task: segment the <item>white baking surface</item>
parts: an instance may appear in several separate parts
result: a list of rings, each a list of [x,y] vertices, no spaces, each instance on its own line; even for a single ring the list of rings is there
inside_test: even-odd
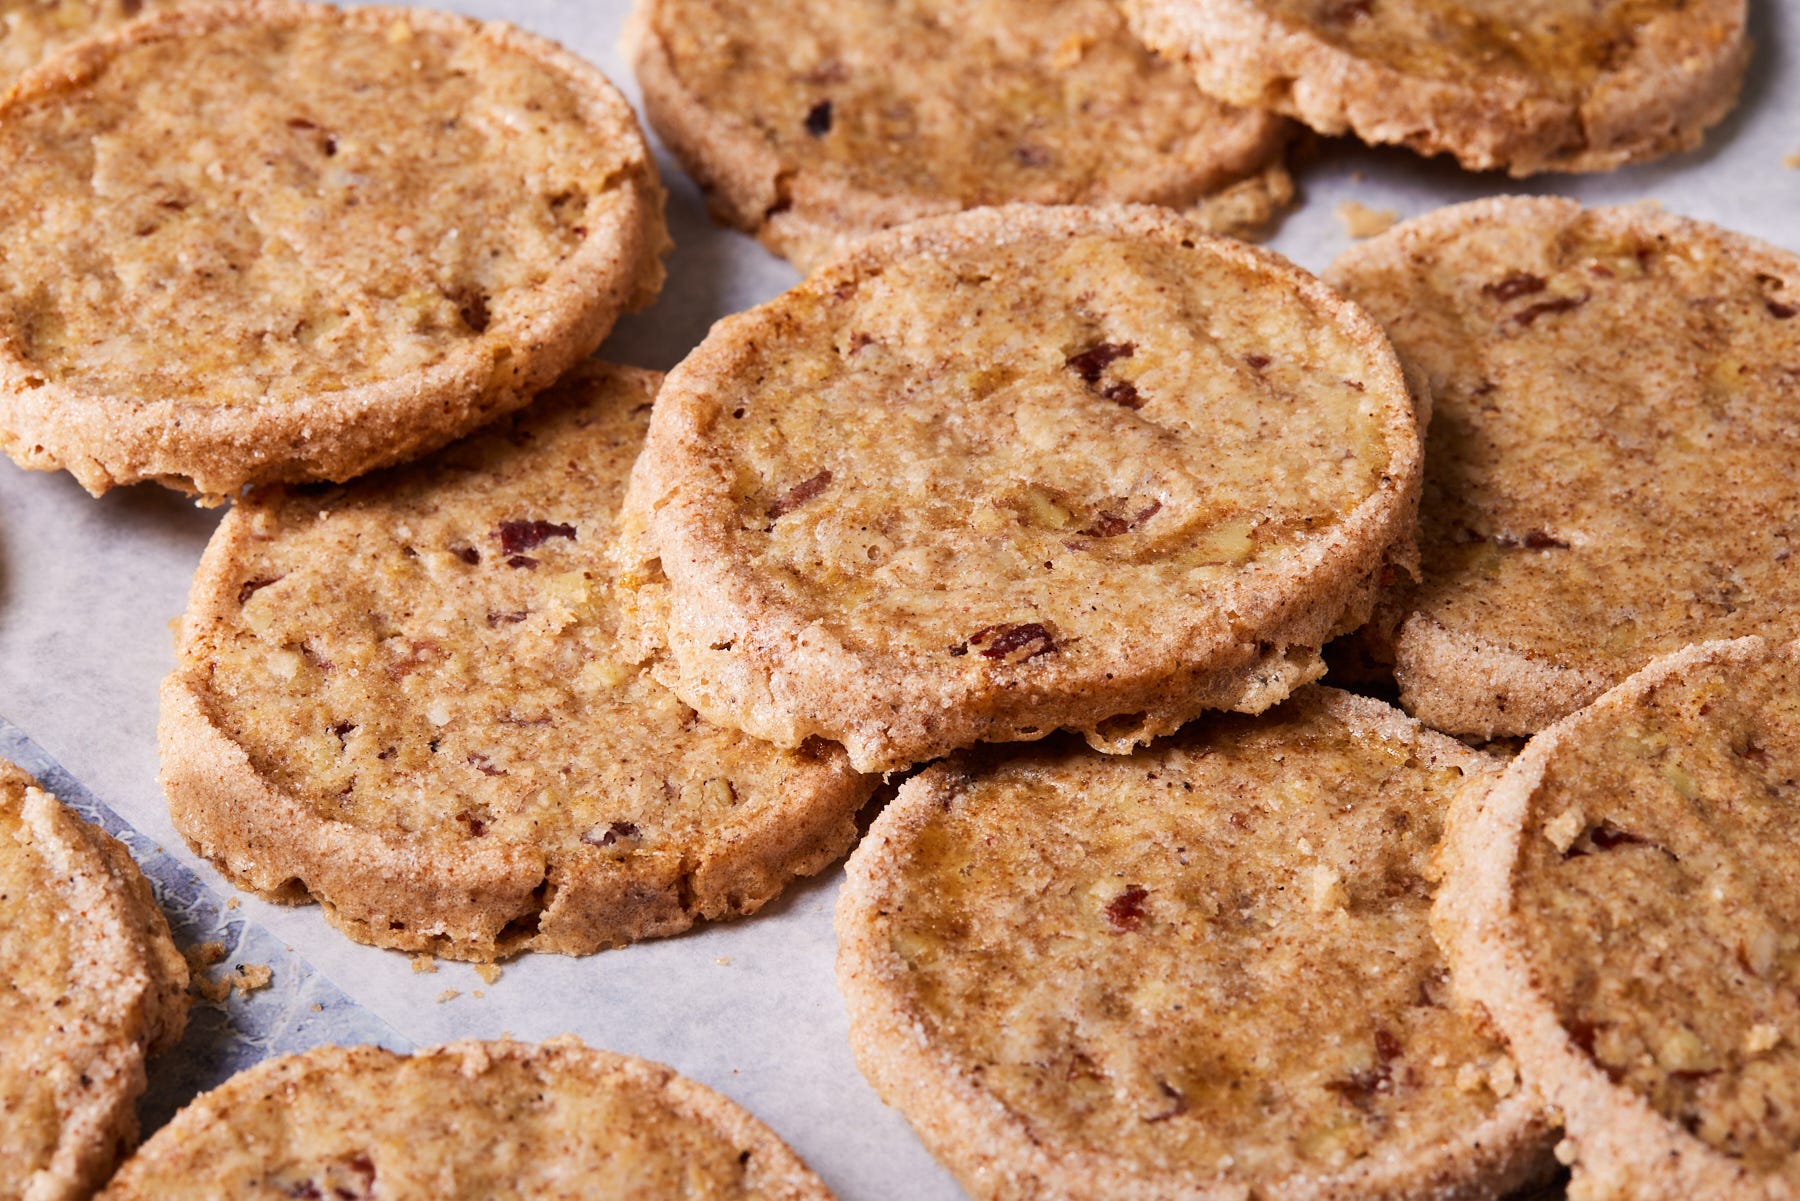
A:
[[[831,914],[841,868],[790,890],[756,917],[584,959],[527,955],[489,986],[469,966],[443,962],[436,974],[416,974],[408,957],[355,945],[328,928],[316,908],[281,909],[244,896],[242,909],[413,1043],[511,1033],[531,1040],[571,1031],[595,1045],[660,1060],[734,1097],[775,1127],[846,1201],[952,1201],[962,1193],[856,1073],[846,1044],[846,1019],[833,983]],[[23,472],[0,458],[0,710],[107,803],[227,895],[230,887],[186,851],[168,821],[155,780],[156,688],[172,661],[169,623],[181,613],[191,573],[218,515],[150,484],[91,499],[67,476]],[[1269,243],[1316,271],[1350,243],[1333,210],[1346,199],[1412,216],[1443,204],[1503,192],[1558,192],[1595,204],[1647,200],[1800,250],[1800,173],[1782,162],[1800,151],[1800,1],[1752,0],[1756,55],[1740,107],[1696,153],[1600,177],[1550,177],[1522,182],[1468,174],[1397,150],[1371,151],[1335,142],[1298,172],[1304,197]],[[695,188],[665,156],[670,225],[677,244],[661,301],[623,323],[601,352],[617,361],[667,369],[703,337],[711,321],[777,294],[798,276],[749,239],[711,226]],[[477,16],[505,18],[557,39],[598,64],[636,101],[636,90],[617,48],[624,0],[499,0],[448,5]]]

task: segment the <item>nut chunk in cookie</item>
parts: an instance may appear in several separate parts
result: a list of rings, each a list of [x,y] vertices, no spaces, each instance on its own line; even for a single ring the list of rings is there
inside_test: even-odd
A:
[[[1318,674],[1321,642],[1364,619],[1371,587],[1386,563],[1409,558],[1421,458],[1413,399],[1386,339],[1361,311],[1282,258],[1204,233],[1163,209],[1004,207],[933,219],[877,236],[782,297],[722,323],[668,378],[626,501],[626,545],[648,637],[667,646],[657,674],[707,717],[791,747],[816,736],[844,743],[859,770],[894,770],[978,741],[1030,740],[1070,726],[1104,749],[1127,749],[1212,707],[1258,712]]]
[[[1183,209],[1220,233],[1253,232],[1292,197],[1292,185],[1282,161],[1294,125],[1260,110],[1236,108],[1201,93],[1184,67],[1155,57],[1129,33],[1113,0],[768,0],[639,0],[627,29],[627,43],[652,125],[706,190],[715,213],[808,270],[870,233],[921,217],[999,203],[1155,203]]]
[[[103,1182],[139,1133],[134,1105],[146,1086],[145,1059],[177,1042],[186,1025],[188,970],[148,884],[122,845],[66,808],[10,762],[0,761],[0,1197],[37,1201],[84,1201]]]
[[[1800,636],[1800,477],[1792,447],[1800,394],[1800,257],[1753,239],[1691,220],[1635,208],[1584,209],[1561,198],[1504,198],[1450,207],[1403,224],[1343,255],[1327,277],[1383,324],[1403,359],[1427,378],[1433,399],[1419,525],[1421,581],[1385,592],[1366,642],[1395,666],[1404,707],[1435,729],[1479,737],[1531,734],[1584,705],[1655,658],[1699,641],[1762,634],[1783,640]]]
[[[658,1064],[592,1049],[566,1036],[538,1046],[508,1041],[452,1043],[405,1056],[374,1047],[324,1047],[258,1064],[195,1100],[123,1167],[101,1197],[105,1201],[158,1201],[175,1196],[285,1201],[295,1198],[364,1201],[374,1198],[432,1198],[438,1201],[648,1201],[689,1197],[720,1201],[834,1201],[825,1186],[767,1126],[727,1098]]]
[[[201,563],[182,630],[176,669],[162,688],[161,773],[175,826],[234,882],[277,900],[318,899],[333,923],[360,942],[483,961],[530,949],[576,954],[685,929],[698,919],[754,912],[797,875],[820,871],[854,841],[854,815],[874,784],[851,770],[841,749],[815,741],[787,751],[706,722],[654,680],[620,627],[631,594],[619,589],[609,549],[626,475],[639,449],[657,380],[652,374],[590,363],[520,413],[421,462],[333,489],[266,489],[237,504],[218,529]]]
[[[846,994],[857,1061],[885,1099],[902,1111],[931,1149],[980,1201],[1309,1198],[1337,1201],[1463,1201],[1504,1196],[1550,1168],[1550,1129],[1502,1046],[1460,1012],[1427,920],[1443,816],[1454,794],[1491,776],[1494,762],[1374,701],[1311,686],[1261,717],[1212,716],[1128,758],[1062,747],[959,755],[907,782],[852,857],[837,914],[840,985]]]
[[[511,27],[417,9],[344,9],[274,0],[244,0],[171,9],[66,50],[25,77],[0,103],[0,450],[26,468],[69,470],[90,492],[149,479],[216,498],[255,483],[346,478],[429,451],[520,405],[595,348],[623,310],[644,305],[661,286],[662,186],[630,106],[598,71],[556,45]]]
[[[1523,1073],[1566,1118],[1568,1137],[1559,1156],[1573,1164],[1572,1201],[1786,1200],[1800,1194],[1800,887],[1794,849],[1800,842],[1800,646],[1748,639],[1704,643],[1663,658],[1532,740],[1488,793],[1467,795],[1453,811],[1447,837],[1446,875],[1433,918],[1455,970],[1459,990],[1482,1007],[1510,1040]]]

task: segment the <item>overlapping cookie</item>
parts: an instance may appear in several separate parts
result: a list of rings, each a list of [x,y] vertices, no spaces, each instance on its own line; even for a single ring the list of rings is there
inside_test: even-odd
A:
[[[838,911],[839,972],[859,1066],[976,1199],[1030,1199],[1495,1198],[1547,1174],[1550,1131],[1504,1049],[1456,1009],[1445,965],[1426,925],[1441,827],[1453,795],[1492,776],[1494,762],[1370,699],[1310,686],[1262,717],[1214,716],[1127,758],[1061,748],[958,756],[909,780],[852,856]]]
[[[790,747],[816,737],[844,743],[859,770],[893,770],[980,741],[1028,740],[1071,726],[1105,749],[1128,749],[1212,707],[1261,711],[1321,671],[1317,648],[1334,632],[1360,625],[1383,564],[1410,556],[1420,452],[1412,397],[1384,336],[1359,310],[1281,258],[1203,232],[1164,209],[1003,207],[920,222],[876,237],[775,301],[723,322],[668,378],[627,498],[627,545],[652,636],[667,645],[658,676],[706,717]]]
[[[660,182],[629,106],[596,70],[556,46],[514,28],[415,9],[356,9],[248,0],[171,10],[70,50],[27,76],[0,106],[0,448],[25,467],[68,470],[92,493],[146,478],[218,497],[249,483],[344,478],[428,451],[521,404],[595,347],[618,315],[655,295],[664,245]]]
[[[0,1196],[28,1201],[81,1201],[94,1193],[138,1135],[135,1103],[146,1087],[145,1058],[175,1043],[186,1025],[188,971],[146,881],[121,845],[74,815],[15,766],[0,760]]]
[[[620,605],[608,548],[627,472],[639,449],[657,379],[648,373],[590,363],[519,414],[422,462],[334,489],[269,489],[237,504],[219,527],[200,566],[180,638],[179,665],[163,686],[162,777],[176,827],[237,884],[282,901],[319,900],[334,924],[362,942],[486,961],[530,948],[580,954],[760,907],[796,875],[818,871],[848,848],[873,781],[852,773],[841,749],[816,742],[785,751],[704,722],[647,674],[619,631]]]
[[[1800,258],[1742,235],[1642,208],[1583,210],[1572,201],[1508,197],[1441,209],[1351,249],[1328,276],[1383,324],[1404,360],[1427,375],[1434,400],[1419,530],[1423,583],[1394,591],[1381,605],[1377,652],[1394,660],[1405,707],[1435,728],[1483,737],[1529,734],[1579,707],[1653,658],[1700,640],[1764,633],[1780,640],[1800,635],[1800,572],[1791,558],[1800,532],[1800,484],[1791,447],[1800,398],[1792,371],[1800,359]]]
[[[8,0],[0,5],[0,94],[26,71],[57,50],[77,40],[113,29],[150,9],[167,6],[170,0]]]
[[[1293,193],[1282,159],[1291,126],[1263,112],[1233,108],[1199,92],[1183,68],[1154,58],[1129,34],[1111,0],[906,0],[638,0],[626,37],[651,122],[707,192],[716,214],[808,270],[869,233],[913,219],[987,204],[1147,202],[1184,209],[1209,228],[1241,234],[1259,228]]]
[[[713,1201],[831,1201],[831,1193],[775,1134],[732,1101],[660,1065],[591,1049],[561,1038],[539,1046],[505,1041],[455,1043],[405,1056],[372,1047],[327,1047],[259,1064],[194,1101],[128,1161],[101,1196],[108,1201],[148,1201],[176,1196],[285,1199],[437,1198],[443,1201],[548,1201],[576,1196],[608,1201],[697,1196]]]
[[[1751,639],[1700,644],[1656,661],[1590,706],[1534,738],[1489,793],[1464,797],[1449,824],[1446,878],[1434,916],[1463,990],[1508,1037],[1525,1074],[1564,1115],[1569,1134],[1559,1156],[1574,1165],[1571,1201],[1709,1198],[1772,1201],[1800,1195],[1800,897],[1793,850],[1800,837],[1800,647]]]
[[[1600,171],[1694,147],[1734,104],[1749,53],[1745,0],[1542,0],[1526,6],[1508,0],[1123,0],[1133,28],[1151,47],[1189,64],[1204,90],[1233,103],[1289,114],[1328,135],[1351,132],[1371,143],[1400,143],[1424,153],[1449,153],[1470,170],[1503,169],[1518,177],[1544,171]]]

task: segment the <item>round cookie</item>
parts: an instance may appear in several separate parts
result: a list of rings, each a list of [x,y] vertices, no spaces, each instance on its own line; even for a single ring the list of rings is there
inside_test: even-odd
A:
[[[1195,210],[1189,215],[1222,232],[1253,232],[1293,196],[1282,159],[1292,126],[1264,112],[1232,108],[1200,92],[1184,69],[1156,58],[1131,36],[1111,0],[914,0],[900,5],[870,0],[638,0],[625,37],[651,123],[706,191],[717,216],[809,270],[875,230],[966,208],[1017,201],[1053,204],[1143,202]]]
[[[1433,404],[1419,523],[1422,585],[1397,587],[1383,599],[1371,642],[1377,655],[1394,662],[1405,707],[1434,728],[1479,737],[1530,734],[1581,706],[1655,657],[1701,640],[1764,633],[1783,639],[1800,636],[1800,577],[1789,557],[1800,536],[1800,481],[1790,467],[1800,343],[1800,258],[1738,234],[1641,208],[1583,210],[1566,199],[1505,198],[1442,209],[1355,247],[1336,263],[1327,277],[1383,324],[1406,363],[1428,377]]]
[[[1738,1198],[1772,1201],[1800,1196],[1800,891],[1792,850],[1800,836],[1800,646],[1750,639],[1702,644],[1663,658],[1533,740],[1489,793],[1459,801],[1447,831],[1446,878],[1432,918],[1454,965],[1459,991],[1481,1005],[1510,1040],[1524,1074],[1566,1118],[1569,1136],[1558,1156],[1574,1164],[1573,1201]]]
[[[1693,147],[1734,105],[1750,48],[1746,36],[1746,0],[1356,0],[1123,0],[1132,28],[1153,48],[1189,64],[1203,89],[1228,101],[1288,114],[1329,135],[1352,132],[1368,143],[1399,143],[1425,154],[1449,153],[1471,170],[1503,169],[1516,177],[1547,171],[1599,172]]]
[[[426,452],[522,404],[596,346],[622,310],[644,305],[661,286],[662,188],[631,109],[599,72],[559,47],[509,26],[413,9],[354,9],[254,0],[168,11],[69,50],[27,75],[0,105],[0,449],[26,468],[69,470],[91,493],[148,478],[217,498],[250,483],[345,478]]]
[[[668,648],[659,676],[707,717],[790,747],[814,736],[844,743],[859,770],[892,770],[977,742],[1034,739],[1067,725],[1103,749],[1127,750],[1211,707],[1260,711],[1321,671],[1316,649],[1335,631],[1360,625],[1383,561],[1409,557],[1419,466],[1418,428],[1404,377],[1383,335],[1360,311],[1282,258],[1201,231],[1165,210],[1007,207],[931,219],[877,236],[778,299],[724,322],[668,377],[626,503],[627,548],[640,588],[668,602],[644,605]]]
[[[590,362],[527,409],[423,462],[334,489],[273,489],[254,493],[223,520],[201,563],[180,637],[177,667],[162,687],[161,772],[175,826],[236,884],[279,901],[318,900],[338,928],[361,942],[483,961],[531,949],[577,954],[688,928],[694,920],[755,911],[796,875],[820,871],[855,840],[854,815],[874,785],[851,771],[841,749],[814,742],[787,752],[706,723],[648,676],[618,630],[622,614],[608,551],[620,495],[642,438],[657,376]]]
[[[79,1201],[91,1195],[138,1136],[135,1103],[146,1087],[145,1058],[177,1042],[186,1024],[188,971],[147,883],[121,844],[66,809],[15,766],[0,759],[0,1196],[24,1201]]]
[[[852,856],[837,915],[840,975],[859,1067],[978,1199],[1416,1199],[1497,1197],[1547,1174],[1550,1132],[1500,1044],[1480,1033],[1452,1004],[1447,973],[1427,926],[1441,821],[1453,794],[1493,774],[1495,763],[1369,699],[1311,686],[1260,718],[1212,717],[1127,758],[1050,747],[1027,754],[960,755],[907,782]]]
[[[113,29],[150,8],[165,6],[170,0],[0,0],[0,93],[48,55],[74,41]]]
[[[538,1046],[507,1041],[455,1043],[404,1056],[374,1047],[324,1047],[258,1064],[190,1103],[122,1168],[101,1197],[117,1201],[196,1195],[236,1199],[431,1197],[451,1201],[545,1201],[576,1197],[605,1201],[690,1197],[719,1201],[831,1201],[831,1193],[774,1133],[735,1103],[661,1065],[595,1050],[567,1037]]]

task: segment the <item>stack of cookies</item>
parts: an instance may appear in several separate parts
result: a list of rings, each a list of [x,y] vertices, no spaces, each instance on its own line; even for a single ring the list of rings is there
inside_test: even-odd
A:
[[[862,1070],[976,1198],[1499,1198],[1573,1170],[1569,1197],[1790,1197],[1800,1190],[1800,826],[1799,530],[1800,258],[1736,234],[1652,211],[1513,197],[1442,209],[1360,245],[1321,279],[1239,240],[1293,197],[1283,158],[1303,124],[1513,172],[1600,170],[1688,147],[1731,106],[1747,53],[1742,0],[1549,3],[1530,29],[1475,4],[1269,0],[938,0],[905,4],[641,0],[627,37],[651,119],[725,220],[812,272],[797,288],[721,323],[666,377],[587,358],[620,314],[655,298],[666,243],[655,164],[626,102],[589,65],[520,30],[419,11],[234,0],[154,13],[61,51],[0,98],[0,444],[24,466],[67,470],[91,491],[151,479],[231,506],[201,561],[162,701],[161,776],[176,827],[236,885],[276,901],[309,901],[357,941],[487,963],[533,949],[583,955],[756,909],[849,851],[883,775],[900,786],[852,854],[838,911],[839,973]],[[570,1045],[497,1042],[397,1055],[329,1049],[257,1068],[196,1103],[116,1176],[111,1196],[162,1196],[185,1181],[230,1196],[555,1195],[569,1177],[605,1195],[827,1198],[824,1186],[754,1118],[663,1068]],[[144,1054],[181,1027],[159,1003],[165,929],[108,1035],[130,1078],[104,1102],[114,1150]],[[42,1151],[41,1196],[86,1196],[111,1164],[94,1151]]]

